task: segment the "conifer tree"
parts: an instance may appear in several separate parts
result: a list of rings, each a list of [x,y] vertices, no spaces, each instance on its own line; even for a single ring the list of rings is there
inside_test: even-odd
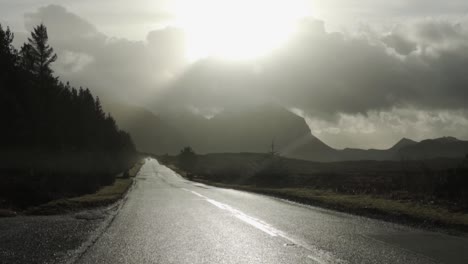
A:
[[[52,75],[52,71],[50,65],[57,59],[57,55],[55,54],[53,49],[48,43],[48,35],[46,27],[42,24],[38,25],[40,26],[35,27],[32,33],[30,38],[28,38],[28,42],[29,47],[26,48],[27,55],[34,59],[32,66],[33,66],[32,71],[38,77],[41,82],[44,82],[46,78]]]
[[[12,32],[10,30],[8,26],[6,30],[5,31],[1,25],[0,26],[0,57],[1,69],[3,69],[8,66],[13,66],[15,62],[16,51],[15,50],[12,44],[14,36]]]

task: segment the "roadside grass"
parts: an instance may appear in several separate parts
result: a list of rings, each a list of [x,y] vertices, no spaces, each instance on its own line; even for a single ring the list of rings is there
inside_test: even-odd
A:
[[[327,190],[322,190],[307,188],[266,188],[251,186],[223,184],[213,182],[199,179],[194,180],[209,185],[225,188],[229,188],[267,195],[309,205],[317,206],[344,212],[400,223],[423,227],[439,227],[455,231],[468,232],[468,213],[464,212],[456,212],[437,205],[430,205],[408,200],[393,200],[371,195],[356,195],[342,194]]]
[[[423,204],[419,204],[413,201],[402,201],[386,199],[369,195],[351,195],[339,194],[334,192],[309,189],[258,189],[258,191],[275,195],[313,202],[317,202],[318,204],[329,205],[333,208],[344,210],[348,209],[352,212],[360,212],[381,215],[389,217],[401,217],[407,220],[417,220],[423,223],[435,225],[460,226],[468,230],[468,214],[462,213],[452,212],[445,208]]]
[[[165,164],[165,166],[166,166],[177,173],[178,174],[185,178],[187,178],[188,173],[183,170],[172,164]]]
[[[115,182],[111,185],[100,188],[97,192],[76,197],[59,199],[48,202],[48,203],[33,207],[25,211],[25,214],[38,215],[49,215],[60,214],[75,211],[82,209],[109,205],[116,202],[124,196],[130,188],[133,182],[133,178],[137,175],[142,166],[146,162],[142,158],[129,170],[116,178]]]

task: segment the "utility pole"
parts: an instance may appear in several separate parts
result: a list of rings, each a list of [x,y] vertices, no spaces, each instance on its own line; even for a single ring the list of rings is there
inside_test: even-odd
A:
[[[278,153],[275,149],[275,140],[273,139],[271,143],[271,149],[269,153],[271,156],[277,156],[278,154]]]

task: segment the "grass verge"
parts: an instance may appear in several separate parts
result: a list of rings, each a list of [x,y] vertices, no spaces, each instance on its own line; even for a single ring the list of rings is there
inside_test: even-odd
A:
[[[131,168],[127,171],[129,177],[134,178],[132,177],[136,177],[141,168],[145,163],[145,158],[142,158]]]
[[[76,197],[54,200],[42,205],[31,208],[25,211],[26,214],[39,215],[49,215],[65,213],[82,209],[108,205],[116,202],[124,196],[131,186],[133,182],[133,179],[138,173],[145,161],[142,159],[135,164],[134,166],[121,176],[116,178],[115,182],[111,185],[100,188],[97,192]]]

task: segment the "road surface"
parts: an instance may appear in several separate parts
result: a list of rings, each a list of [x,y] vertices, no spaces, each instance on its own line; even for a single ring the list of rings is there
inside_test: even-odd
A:
[[[468,238],[452,236],[440,233],[426,231],[309,206],[301,205],[270,197],[233,190],[217,188],[187,181],[168,168],[151,159],[147,161],[136,178],[136,182],[120,211],[108,228],[90,248],[78,259],[77,263],[259,263],[461,263],[468,264]]]

